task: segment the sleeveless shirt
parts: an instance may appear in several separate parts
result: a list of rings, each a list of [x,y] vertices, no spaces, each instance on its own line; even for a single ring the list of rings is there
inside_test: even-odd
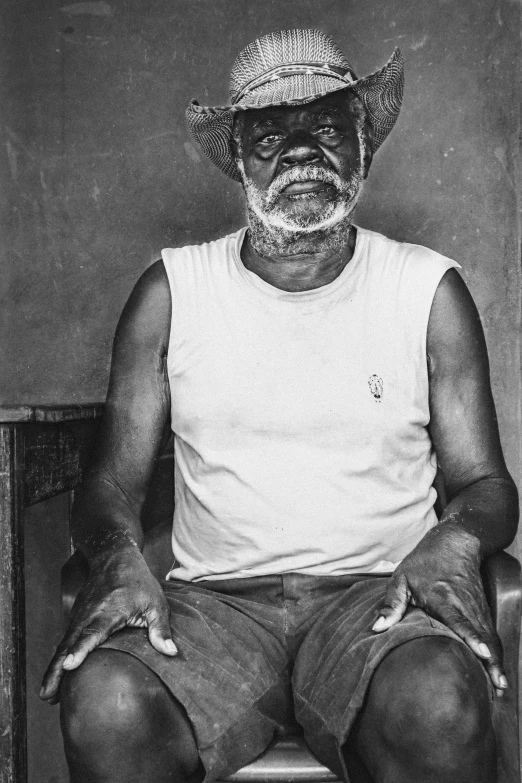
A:
[[[436,460],[427,429],[430,417],[426,345],[428,319],[435,291],[445,271],[459,264],[424,247],[395,241],[359,227],[353,257],[334,282],[310,291],[288,292],[275,288],[245,268],[239,255],[246,228],[211,243],[161,251],[172,295],[172,321],[167,361],[175,442],[175,507],[172,540],[175,563],[167,578],[187,580],[235,578],[293,572],[316,575],[391,572],[437,521],[434,513]]]

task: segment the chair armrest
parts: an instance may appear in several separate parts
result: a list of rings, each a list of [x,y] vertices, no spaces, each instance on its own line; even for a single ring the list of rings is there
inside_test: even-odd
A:
[[[502,551],[489,557],[484,563],[483,574],[485,582],[486,591],[491,604],[492,611],[499,616],[515,612],[518,617],[522,606],[522,595],[521,566],[517,559],[506,552]]]
[[[489,603],[494,624],[503,645],[506,666],[509,670],[507,677],[518,676],[518,652],[520,633],[520,621],[522,609],[522,594],[521,571],[520,562],[506,552],[500,552],[486,559],[482,571],[485,590]]]
[[[518,723],[518,678],[520,625],[522,606],[521,568],[519,561],[504,551],[487,558],[483,566],[482,572],[485,590],[489,602],[493,620],[502,644],[504,655],[504,665],[509,687],[502,697],[495,699],[493,707],[493,719],[497,741],[499,783],[520,783],[520,771]]]

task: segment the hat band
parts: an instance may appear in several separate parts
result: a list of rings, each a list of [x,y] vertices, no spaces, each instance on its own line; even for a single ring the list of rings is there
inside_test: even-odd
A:
[[[297,75],[321,75],[335,78],[348,84],[352,84],[356,79],[355,74],[348,68],[343,68],[325,63],[319,63],[307,62],[305,63],[288,64],[275,67],[269,70],[249,81],[232,99],[232,105],[237,103],[253,90],[270,82],[275,81],[282,77]]]

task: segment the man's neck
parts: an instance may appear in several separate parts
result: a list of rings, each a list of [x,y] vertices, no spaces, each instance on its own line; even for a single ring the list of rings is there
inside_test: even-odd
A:
[[[341,273],[353,256],[356,242],[356,228],[352,225],[347,232],[345,242],[340,245],[337,242],[333,248],[323,248],[315,252],[306,252],[295,254],[273,253],[268,257],[257,251],[253,245],[248,231],[241,249],[241,259],[246,269],[256,274],[267,283],[282,290],[293,292],[312,290],[333,282]]]

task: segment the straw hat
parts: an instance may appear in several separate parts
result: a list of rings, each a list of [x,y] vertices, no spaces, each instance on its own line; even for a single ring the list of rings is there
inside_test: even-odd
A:
[[[332,92],[352,89],[363,102],[374,132],[374,151],[381,145],[395,124],[402,102],[404,76],[402,55],[397,48],[383,68],[359,80],[343,53],[331,38],[320,30],[311,29],[279,31],[263,36],[244,48],[237,57],[232,69],[230,83],[231,107],[202,107],[193,99],[186,112],[187,124],[193,136],[209,159],[232,179],[240,181],[240,175],[234,160],[230,143],[235,112],[278,105],[290,105],[308,103]]]

